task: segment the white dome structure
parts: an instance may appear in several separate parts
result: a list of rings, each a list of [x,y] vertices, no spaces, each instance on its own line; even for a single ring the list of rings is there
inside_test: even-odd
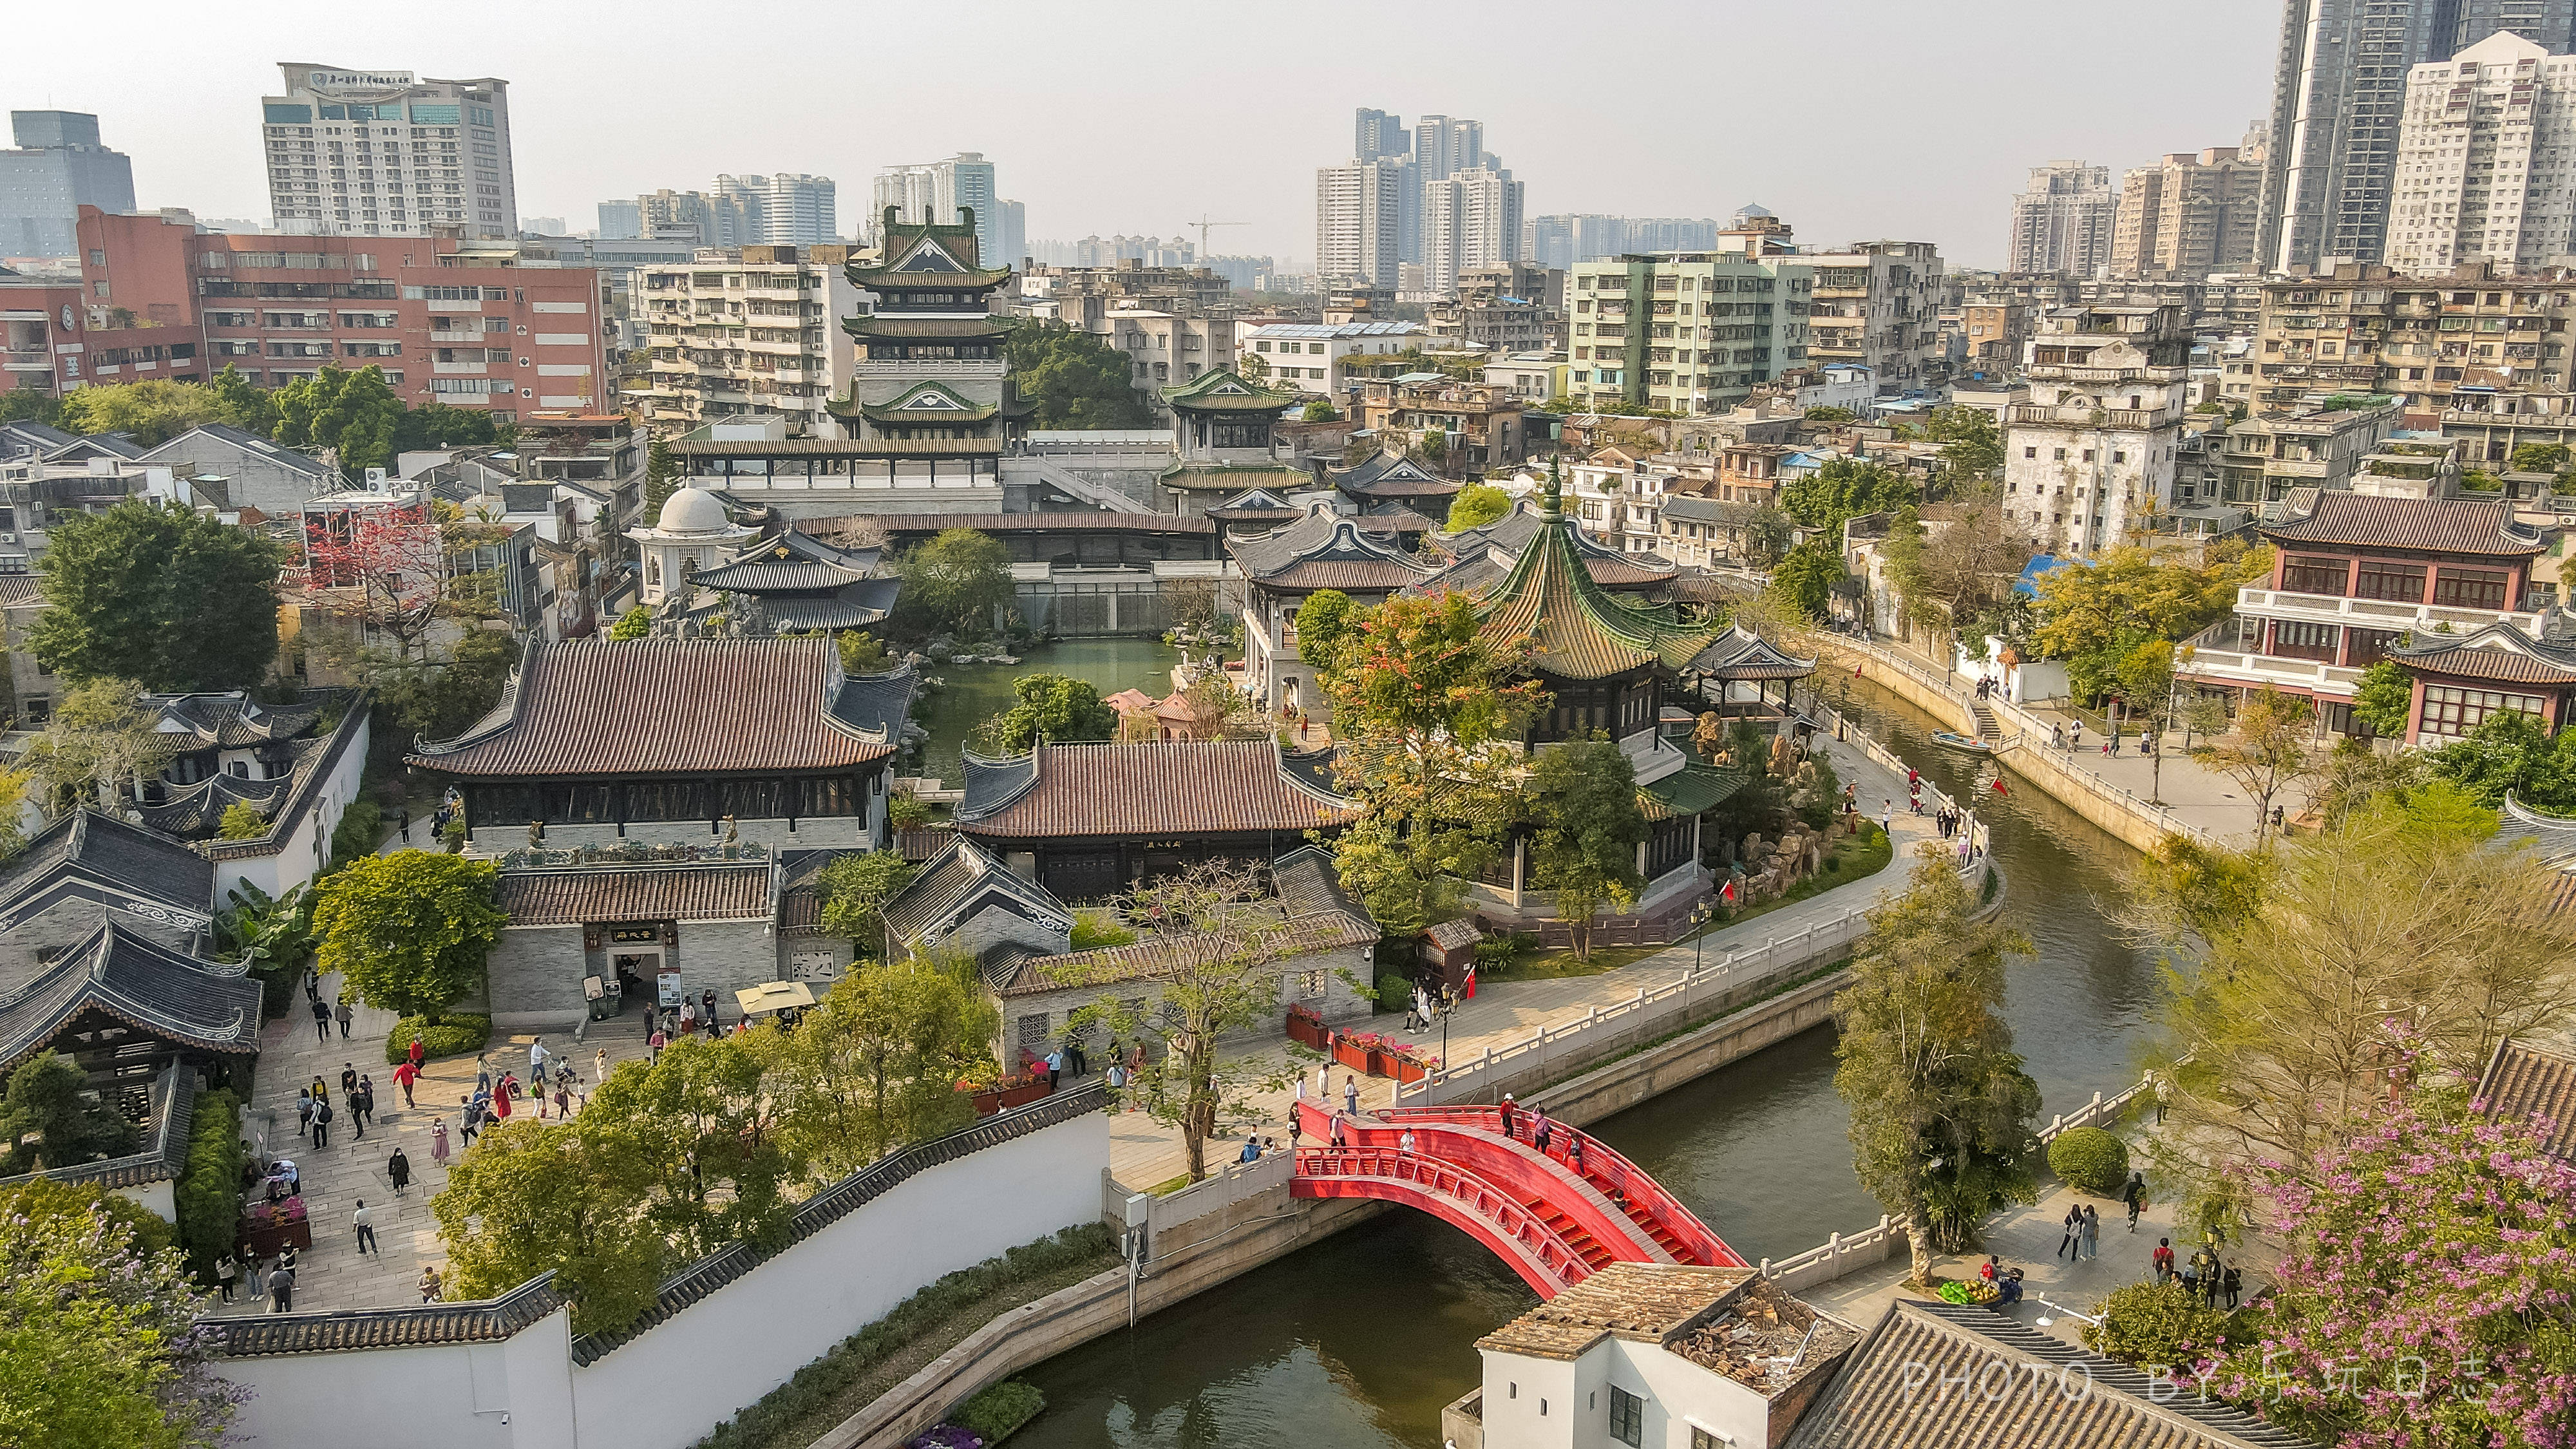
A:
[[[662,535],[699,535],[723,533],[734,529],[722,504],[711,492],[694,487],[682,487],[668,496],[654,530]]]

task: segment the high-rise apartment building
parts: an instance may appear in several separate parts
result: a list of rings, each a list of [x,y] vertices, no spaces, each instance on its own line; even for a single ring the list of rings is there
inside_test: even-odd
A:
[[[719,417],[778,416],[796,436],[830,439],[844,434],[828,403],[852,381],[855,344],[837,321],[856,312],[857,292],[844,273],[851,249],[841,245],[751,246],[703,250],[691,261],[643,266],[634,272],[630,295],[651,355],[646,389],[630,395],[651,422],[684,430]]]
[[[2412,275],[2442,272],[2461,262],[2491,262],[2510,270],[2531,270],[2576,248],[2576,194],[2570,194],[2576,161],[2576,59],[2552,55],[2539,43],[2500,31],[2443,60],[2415,66],[2409,77],[2386,254],[2390,267]]]
[[[1711,252],[1677,252],[1577,263],[1570,278],[1568,395],[1584,403],[1626,402],[1683,414],[1724,411],[1809,357],[1809,305],[1815,275],[1802,260],[1758,262]]]
[[[2453,55],[2499,30],[2509,31],[2544,46],[2553,56],[2576,52],[2576,0],[2458,0],[2458,16],[2449,48]]]
[[[1524,184],[1511,178],[1510,173],[1476,166],[1424,184],[1422,194],[1426,289],[1443,296],[1454,295],[1462,270],[1519,260]]]
[[[749,227],[739,198],[696,191],[674,191],[667,188],[636,198],[642,237],[659,240],[691,242],[701,247],[744,245]]]
[[[1023,268],[1027,260],[1026,212],[1023,202],[1005,199],[998,202],[1002,250],[998,255],[998,262],[1015,268]]]
[[[1361,162],[1388,156],[1409,156],[1412,152],[1413,141],[1400,116],[1384,111],[1364,108],[1356,110],[1353,157]]]
[[[829,177],[782,173],[769,175],[717,176],[713,189],[714,196],[731,202],[739,209],[742,245],[808,245],[832,242],[837,236],[836,186]]]
[[[643,234],[640,203],[630,200],[598,202],[596,239],[606,241],[642,239]]]
[[[2120,193],[2109,264],[2113,276],[2199,279],[2213,273],[2252,269],[2259,237],[2262,164],[2244,159],[2238,147],[2222,147],[2165,155],[2158,163],[2126,171]]]
[[[1413,174],[1410,159],[1393,158],[1374,161],[1356,161],[1317,169],[1316,252],[1318,274],[1327,279],[1354,279],[1372,286],[1391,288],[1398,285],[1405,189]]]
[[[2111,187],[2108,167],[2061,159],[2030,169],[2027,191],[2014,197],[2007,271],[2087,277],[2096,275],[2109,265],[2119,195]]]
[[[355,71],[306,63],[281,63],[285,93],[262,97],[264,146],[276,227],[284,235],[427,236],[434,228],[455,229],[469,239],[508,239],[518,234],[506,82],[498,79],[445,80],[415,77],[410,71]]]
[[[1835,253],[1799,253],[1794,259],[1815,271],[1808,356],[1817,363],[1848,362],[1867,366],[1881,391],[1900,391],[1921,385],[1943,352],[1939,321],[1944,263],[1934,243],[1885,240],[1855,243]]]
[[[14,149],[0,150],[0,257],[58,257],[75,255],[78,208],[87,204],[111,212],[133,212],[135,201],[129,158],[103,146],[96,115],[51,110],[10,112]]]
[[[2024,374],[2030,385],[2029,401],[2007,406],[2003,506],[2009,519],[2057,552],[2088,556],[2128,540],[2174,506],[2192,341],[2188,322],[2174,306],[2056,308],[2043,315],[2026,351]]]
[[[1524,219],[1519,259],[1564,269],[1580,261],[1597,260],[1637,252],[1724,250],[1722,225],[1711,218],[1638,218],[1593,214],[1554,214]]]
[[[972,211],[980,254],[998,266],[1016,265],[1018,258],[1008,256],[1004,248],[994,165],[981,153],[967,152],[936,162],[885,167],[875,178],[867,227],[872,238],[882,231],[887,207],[898,208],[898,220],[916,224],[949,225],[958,222],[960,211]]]

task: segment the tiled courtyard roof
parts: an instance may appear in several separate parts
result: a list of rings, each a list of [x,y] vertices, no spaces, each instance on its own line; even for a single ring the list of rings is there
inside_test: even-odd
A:
[[[2258,530],[2267,541],[2289,545],[2328,544],[2509,557],[2537,555],[2547,547],[2538,530],[2515,521],[2509,506],[2502,502],[2384,496],[2337,490],[2316,490],[2311,507],[2299,514],[2307,489],[2293,493],[2290,508],[2299,517]]]
[[[765,863],[665,863],[633,866],[596,865],[503,872],[497,883],[496,903],[515,925],[528,926],[628,920],[700,921],[766,919],[770,915],[769,868]]]
[[[1207,742],[1042,745],[1025,755],[994,761],[967,756],[967,797],[955,813],[960,831],[990,840],[1057,838],[1138,838],[1183,835],[1272,833],[1290,835],[1347,821],[1355,813],[1349,800],[1314,789],[1286,768],[1275,742],[1222,740]]]

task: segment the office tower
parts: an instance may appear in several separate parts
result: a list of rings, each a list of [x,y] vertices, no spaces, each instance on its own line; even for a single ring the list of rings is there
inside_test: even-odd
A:
[[[264,146],[277,229],[283,234],[421,235],[442,227],[475,239],[508,239],[518,234],[506,81],[490,78],[463,80],[418,79],[410,71],[354,71],[305,63],[281,63],[285,93],[262,97]]]
[[[2156,164],[2127,170],[2119,194],[2108,267],[2115,277],[2167,277],[2197,280],[2212,273],[2245,270],[2254,266],[2259,224],[2261,162],[2245,160],[2236,147],[2213,147],[2194,153],[2169,153]]]
[[[1442,296],[1454,295],[1461,270],[1519,260],[1522,223],[1523,183],[1513,180],[1508,172],[1475,167],[1423,184],[1424,288]]]
[[[874,182],[867,232],[872,238],[883,229],[886,207],[898,207],[898,220],[914,224],[953,225],[962,209],[972,210],[980,255],[992,260],[1004,257],[994,165],[980,153],[967,152],[932,163],[891,166],[880,171]],[[1016,259],[989,261],[989,265],[1016,265]]]
[[[678,192],[667,188],[637,197],[642,237],[650,239],[691,241],[700,246],[736,246],[749,242],[748,222],[739,198],[694,191]]]
[[[1428,114],[1418,120],[1414,129],[1414,156],[1424,183],[1444,179],[1454,172],[1486,165],[1499,169],[1499,161],[1487,156],[1482,147],[1482,122]]]
[[[1025,265],[1027,244],[1024,203],[1014,200],[1004,199],[999,202],[1001,250],[998,260],[988,259],[988,265],[1007,265],[1019,269]]]
[[[1359,109],[1356,112],[1354,158],[1361,161],[1377,160],[1383,157],[1410,155],[1413,143],[1399,116],[1381,110]]]
[[[2061,159],[2030,169],[2027,191],[2014,197],[2006,270],[2018,273],[2046,273],[2088,278],[2098,275],[2109,262],[2118,199],[2110,184],[2108,167]]]
[[[2458,0],[2460,14],[2449,46],[2452,56],[2502,29],[2542,45],[2552,55],[2576,54],[2576,0]],[[2427,60],[2447,58],[2437,54]]]
[[[643,235],[640,204],[633,200],[600,202],[597,207],[598,217],[596,237],[600,240],[620,240],[641,239]]]
[[[771,175],[717,176],[712,195],[739,208],[741,244],[808,245],[834,241],[837,231],[836,186],[828,177],[781,173]]]
[[[95,114],[48,110],[10,112],[14,149],[0,150],[0,256],[54,257],[75,255],[78,207],[89,204],[112,213],[133,212],[135,205],[129,158],[103,146]]]
[[[1399,244],[1404,184],[1410,176],[1409,163],[1380,160],[1319,168],[1317,174],[1317,269],[1321,277],[1385,287],[1397,286],[1402,258]]]
[[[2502,271],[2531,271],[2571,251],[2570,146],[2576,143],[2576,60],[2550,55],[2544,45],[2499,31],[2445,60],[2416,65],[2409,76],[2385,260],[2393,269],[2419,275],[2444,272],[2461,263],[2488,261]]]

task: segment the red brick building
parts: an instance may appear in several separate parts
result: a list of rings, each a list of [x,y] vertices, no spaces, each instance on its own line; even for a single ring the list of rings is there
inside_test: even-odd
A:
[[[57,305],[46,320],[56,390],[155,377],[201,380],[229,364],[263,387],[282,387],[333,363],[347,370],[380,365],[404,402],[485,408],[509,420],[539,409],[595,408],[609,387],[597,273],[593,269],[520,264],[514,251],[467,251],[457,238],[251,235],[202,232],[182,214],[114,215],[83,206],[78,223],[82,271],[79,310],[67,328]],[[10,334],[13,365],[21,338]]]

